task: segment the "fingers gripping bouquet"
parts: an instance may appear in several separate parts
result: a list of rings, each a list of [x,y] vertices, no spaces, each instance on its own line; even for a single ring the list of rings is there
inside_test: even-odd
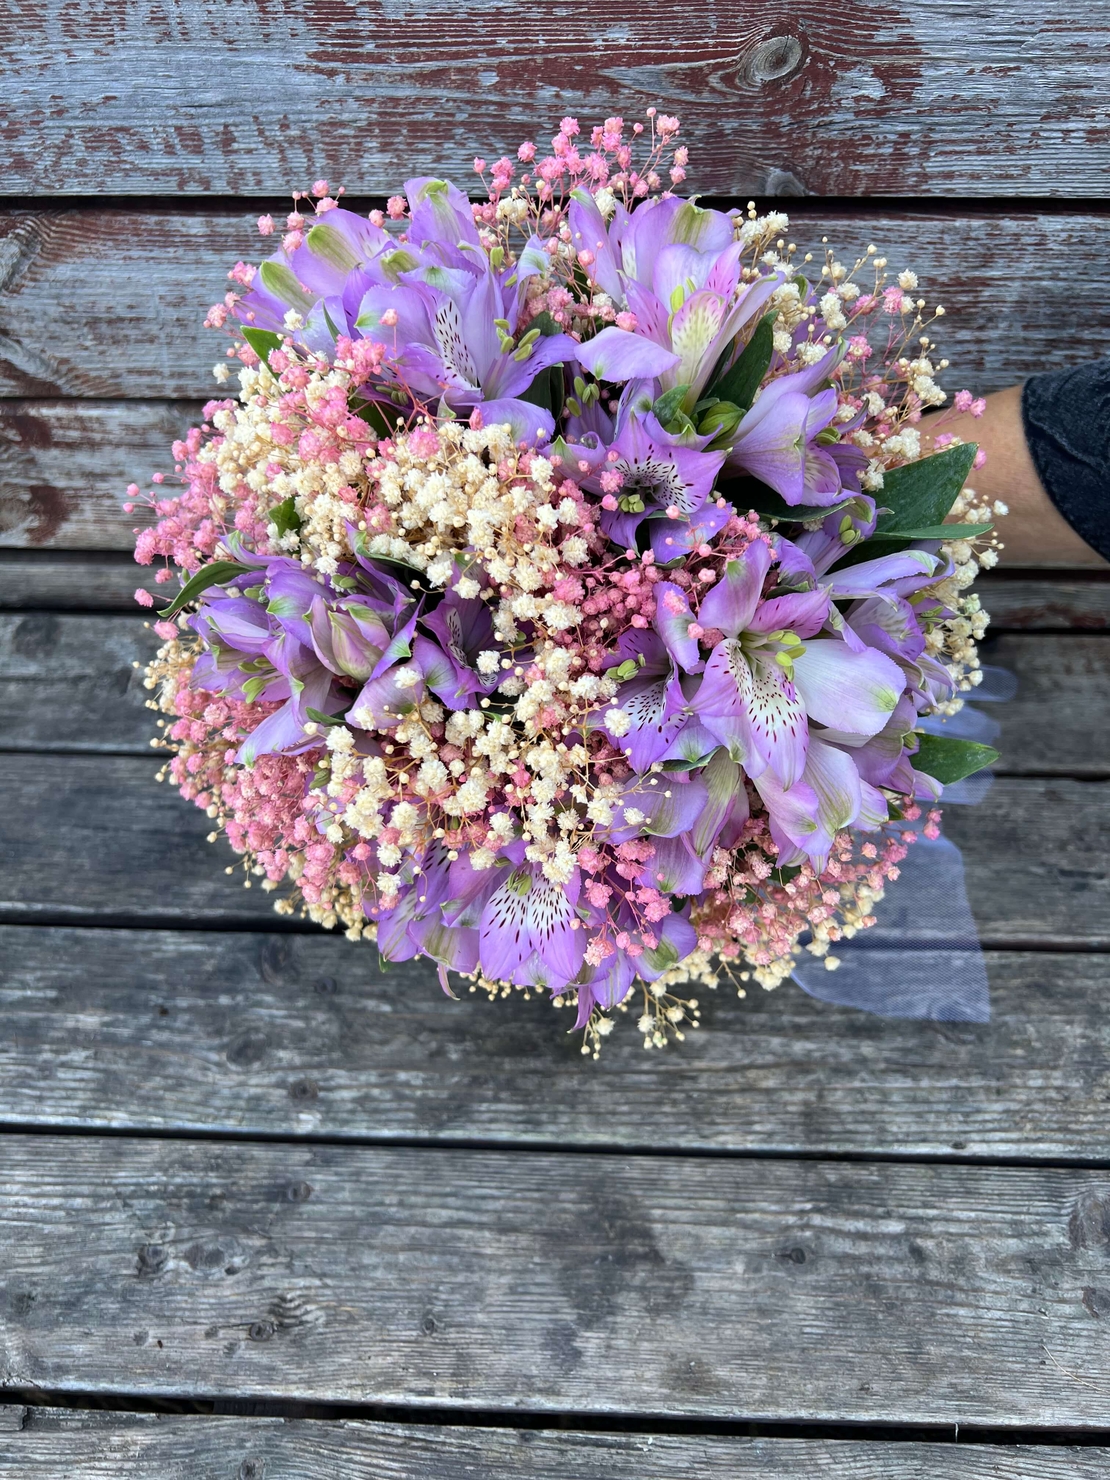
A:
[[[318,181],[314,211],[295,203],[279,251],[257,269],[240,263],[208,323],[234,329],[241,394],[206,406],[206,422],[174,447],[184,492],[151,500],[156,522],[139,533],[137,558],[184,582],[156,625],[165,642],[148,674],[164,714],[172,780],[215,821],[265,890],[292,885],[275,906],[375,941],[385,962],[422,956],[493,994],[536,990],[575,1010],[588,1053],[630,1007],[649,1047],[698,1022],[691,984],[715,982],[720,966],[770,988],[789,975],[802,937],[817,956],[865,925],[919,827],[935,832],[942,786],[991,760],[989,749],[920,732],[923,715],[954,712],[977,678],[976,642],[988,620],[966,587],[996,553],[966,480],[976,448],[954,444],[922,460],[915,423],[942,400],[911,272],[890,283],[873,248],[850,272],[833,257],[798,262],[782,215],[706,210],[662,187],[685,176],[677,122],[651,112],[648,128],[611,119],[585,139],[566,118],[546,159],[529,143],[481,173],[489,197],[476,205],[445,181],[418,179],[368,218],[343,210]]]

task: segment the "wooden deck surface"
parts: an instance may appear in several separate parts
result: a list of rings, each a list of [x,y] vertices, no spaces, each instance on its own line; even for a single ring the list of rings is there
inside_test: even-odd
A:
[[[134,6],[14,0],[0,21],[0,507],[0,1477],[166,1480],[813,1480],[1103,1480],[1110,1461],[1110,581],[1061,570],[1006,571],[981,584],[995,619],[986,658],[1018,674],[993,790],[978,809],[949,809],[991,978],[988,1025],[890,1022],[817,1003],[799,991],[705,994],[702,1030],[679,1049],[645,1055],[635,1032],[615,1033],[595,1066],[542,1002],[448,1001],[418,962],[379,974],[372,951],[274,915],[266,896],[223,874],[232,856],[203,815],[158,783],[138,664],[154,645],[136,606],[124,485],[173,468],[168,447],[211,393],[221,341],[198,326],[234,260],[258,252],[251,220],[321,174],[375,200],[411,175],[491,158],[569,112],[587,118],[659,104],[681,115],[694,158],[690,188],[790,208],[793,240],[856,252],[873,240],[946,306],[947,386],[987,389],[1106,350],[1110,154],[1105,13],[945,0],[926,8],[868,6],[865,21],[809,4],[525,8],[504,4],[145,0]]]

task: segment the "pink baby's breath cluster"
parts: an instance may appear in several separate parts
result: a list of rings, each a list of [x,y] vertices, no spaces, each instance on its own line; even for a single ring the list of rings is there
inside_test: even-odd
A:
[[[173,446],[179,493],[151,492],[135,558],[158,569],[139,603],[168,602],[155,625],[164,642],[146,680],[163,714],[168,776],[242,856],[246,882],[277,892],[276,907],[375,941],[385,960],[425,956],[473,990],[541,992],[575,1010],[590,1053],[631,1006],[647,1046],[662,1046],[699,1020],[689,985],[729,974],[771,988],[791,973],[801,945],[836,968],[835,945],[866,927],[918,831],[936,835],[941,779],[958,761],[921,723],[956,710],[976,683],[985,615],[966,587],[997,549],[982,503],[963,484],[974,450],[940,437],[953,532],[897,531],[904,470],[920,459],[920,416],[944,401],[924,303],[912,271],[892,280],[874,247],[849,268],[830,252],[798,254],[783,214],[705,211],[673,194],[689,163],[676,120],[651,110],[643,124],[612,117],[588,131],[566,117],[545,152],[527,141],[509,158],[473,160],[487,195],[475,204],[446,181],[417,179],[366,218],[347,211],[325,179],[296,194],[284,221],[262,215],[258,233],[282,245],[261,265],[237,262],[207,324],[231,332],[240,395],[206,405],[203,424]],[[958,409],[983,407],[960,391]]]

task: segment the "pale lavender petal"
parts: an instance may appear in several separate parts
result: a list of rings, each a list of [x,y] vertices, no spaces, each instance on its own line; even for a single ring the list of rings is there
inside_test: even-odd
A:
[[[804,767],[809,739],[805,705],[781,667],[771,659],[756,652],[750,663],[734,665],[742,700],[746,707],[754,743],[771,770],[785,788],[792,786]],[[749,675],[748,687],[743,687],[742,676],[745,667]]]
[[[597,336],[578,347],[577,356],[579,363],[587,370],[601,380],[618,383],[637,378],[655,378],[679,362],[677,355],[647,337],[607,325]]]
[[[733,813],[737,797],[742,792],[746,798],[743,776],[739,766],[730,758],[724,749],[720,749],[712,757],[700,776],[707,788],[707,804],[696,821],[689,835],[692,848],[699,856],[706,857],[715,845],[722,829]]]
[[[817,639],[807,643],[801,656],[793,662],[795,682],[809,714],[820,723],[859,734],[874,735],[885,726],[905,686],[905,676],[897,664],[884,654],[872,649],[854,653],[844,642],[834,639]]]
[[[829,607],[829,594],[826,588],[818,587],[814,590],[789,594],[762,602],[748,625],[749,630],[765,633],[781,630],[792,631],[802,638],[812,637],[821,630],[827,618]]]
[[[698,764],[704,764],[721,743],[697,718],[692,716],[660,759],[664,761],[680,761],[693,770]]]
[[[711,541],[734,515],[735,511],[729,503],[721,507],[713,502],[695,511],[686,520],[652,519],[649,523],[649,535],[653,553],[660,564],[666,564],[697,549],[700,545]]]
[[[774,394],[777,386],[787,386],[789,377],[768,387],[740,423],[728,462],[729,466],[740,467],[772,488],[790,505],[804,503],[806,454],[805,430],[810,401],[803,393],[784,390]]]
[[[554,433],[555,424],[551,414],[543,408],[515,398],[505,398],[479,402],[478,406],[484,426],[505,425],[510,426],[514,443],[524,443],[530,446],[539,446],[549,442]]]
[[[529,932],[532,945],[540,959],[567,984],[576,975],[582,965],[586,940],[586,935],[575,915],[573,905],[578,893],[577,871],[570,884],[558,884],[541,875],[534,878],[528,901]]]
[[[664,678],[648,681],[633,680],[618,692],[616,703],[631,719],[631,727],[622,736],[607,730],[613,743],[628,759],[634,771],[644,772],[667,751],[686,721],[683,697],[676,678]],[[606,728],[605,717],[606,711],[602,713],[602,728]]]
[[[475,929],[465,929],[449,926],[432,918],[410,928],[410,934],[417,937],[422,954],[450,969],[465,974],[473,973],[479,965],[479,932]]]
[[[624,304],[624,290],[609,238],[609,229],[592,195],[584,189],[573,190],[568,213],[568,220],[575,252],[589,251],[594,259],[588,268],[589,274],[618,307]]]
[[[819,802],[815,791],[804,781],[797,782],[786,790],[773,774],[768,771],[754,779],[754,784],[761,797],[768,812],[773,834],[779,834],[809,856],[820,856],[827,853],[833,840],[822,828],[818,820]]]
[[[644,835],[659,837],[669,837],[688,831],[694,824],[707,803],[707,789],[705,783],[697,777],[688,778],[680,773],[663,772],[636,779],[628,784],[615,810],[609,837],[617,842]],[[644,820],[636,820],[637,814],[642,814]]]
[[[646,947],[642,955],[637,958],[637,974],[648,982],[656,979],[691,953],[697,946],[697,934],[684,913],[671,912],[657,928],[659,944],[654,948]]]
[[[699,673],[704,665],[700,657],[697,639],[689,636],[689,627],[695,623],[685,590],[670,582],[658,582],[654,588],[656,607],[654,626],[679,668],[688,673]]]
[[[513,871],[495,891],[482,913],[479,948],[481,967],[486,977],[494,981],[513,981],[533,951],[529,902],[533,884],[531,872],[526,868]]]
[[[834,597],[868,596],[876,594],[889,582],[906,577],[920,578],[921,584],[926,584],[934,575],[940,562],[936,556],[919,549],[908,549],[831,572],[824,580]]]
[[[811,737],[803,779],[816,793],[818,800],[818,819],[824,831],[832,838],[840,830],[851,825],[857,819],[862,803],[860,777],[851,757],[844,751]]]
[[[706,861],[695,854],[685,834],[672,837],[658,839],[655,844],[655,855],[648,860],[640,877],[645,886],[655,888],[666,895],[691,896],[701,893],[705,883]]]
[[[735,637],[749,626],[756,611],[764,582],[772,562],[772,552],[763,540],[757,540],[748,546],[741,556],[726,563],[724,574],[710,589],[699,605],[698,622],[705,629],[717,628],[729,637]]]
[[[925,639],[913,607],[903,598],[870,598],[854,608],[849,615],[848,624],[868,646],[878,648],[896,659],[914,660],[924,651]]]
[[[750,673],[739,642],[728,638],[717,645],[707,662],[701,683],[691,703],[697,721],[726,748],[731,758],[741,764],[752,777],[763,769],[766,763],[753,738],[746,705],[742,697],[740,684],[750,685]]]
[[[398,675],[403,673],[403,666],[399,666],[382,675],[367,682],[356,697],[350,709],[348,723],[366,729],[389,728],[398,724],[403,717],[411,712],[424,696],[424,687],[422,678],[412,685],[398,682]]]

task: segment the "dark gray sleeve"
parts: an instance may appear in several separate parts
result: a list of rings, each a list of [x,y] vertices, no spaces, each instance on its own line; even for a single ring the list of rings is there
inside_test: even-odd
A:
[[[1077,533],[1106,559],[1110,560],[1110,358],[1066,370],[1038,375],[1025,382],[1022,392],[1022,416],[1027,441],[1035,468],[1052,502]]]

